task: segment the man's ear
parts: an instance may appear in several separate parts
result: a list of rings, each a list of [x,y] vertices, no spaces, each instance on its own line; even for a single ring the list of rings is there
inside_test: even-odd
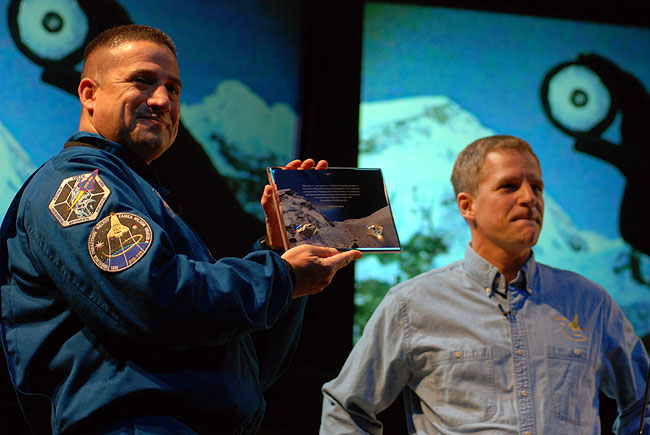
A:
[[[467,220],[473,220],[475,216],[474,217],[473,203],[473,199],[472,195],[466,192],[460,192],[457,196],[457,202],[458,208],[462,216]]]
[[[96,82],[90,78],[86,77],[80,81],[78,89],[78,93],[79,99],[84,109],[86,109],[91,115],[94,109],[97,87]]]

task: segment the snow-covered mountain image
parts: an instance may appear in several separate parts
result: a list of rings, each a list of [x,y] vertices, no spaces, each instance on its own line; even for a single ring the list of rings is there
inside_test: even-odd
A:
[[[182,118],[185,125],[196,140],[200,143],[213,165],[229,182],[229,186],[247,212],[263,220],[263,214],[259,204],[259,187],[265,180],[265,167],[273,165],[278,165],[290,161],[294,154],[298,127],[298,117],[289,104],[280,102],[268,103],[257,93],[241,81],[230,79],[219,83],[212,93],[205,95],[198,103],[182,105]]]
[[[508,132],[498,132],[486,127],[473,115],[445,96],[421,96],[384,101],[362,103],[361,109],[359,167],[376,167],[382,169],[398,233],[403,244],[424,229],[431,228],[442,237],[448,252],[436,257],[431,267],[441,266],[461,258],[469,239],[469,231],[458,211],[449,179],[456,156],[467,144],[481,137]],[[633,250],[620,238],[608,238],[598,233],[578,228],[572,221],[569,213],[557,203],[547,189],[545,193],[545,212],[543,230],[534,251],[537,261],[579,273],[604,286],[623,309],[640,336],[650,333],[650,287],[642,277],[650,275],[650,258]],[[397,263],[381,264],[377,257],[367,255],[356,263],[356,281],[373,279],[393,283],[401,273]]]
[[[281,160],[272,164],[279,164],[289,160],[293,154],[297,132],[297,116],[288,104],[280,103],[269,104],[242,82],[235,80],[227,80],[218,84],[212,94],[206,95],[200,103],[189,105],[182,105],[183,120],[195,138],[201,143],[213,164],[222,175],[237,176],[237,169],[225,160],[215,142],[215,133],[227,142],[236,145],[238,152],[250,156],[277,155]]]
[[[35,169],[33,164],[29,156],[8,130],[2,122],[0,122],[0,156],[4,156],[0,161],[0,217],[3,217],[15,194],[26,179]]]
[[[323,214],[305,197],[290,189],[283,189],[278,191],[279,198],[290,248],[303,244],[310,244],[318,246],[334,247],[340,249],[394,249],[400,245],[393,226],[390,209],[387,205],[365,217],[356,219],[347,219],[341,222],[331,220]]]

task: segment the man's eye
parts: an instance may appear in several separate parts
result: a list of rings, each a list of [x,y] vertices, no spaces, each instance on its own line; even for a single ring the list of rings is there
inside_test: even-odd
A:
[[[174,86],[168,86],[167,89],[167,94],[170,100],[175,101],[179,100],[181,96],[181,90],[178,88]]]
[[[133,79],[133,80],[136,84],[147,85],[151,84],[150,83],[150,81],[144,77],[140,76],[138,76]]]

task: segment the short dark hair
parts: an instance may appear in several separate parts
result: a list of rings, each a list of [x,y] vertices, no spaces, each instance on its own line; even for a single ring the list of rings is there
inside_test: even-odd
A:
[[[107,29],[94,38],[86,47],[84,51],[84,66],[82,70],[82,77],[86,77],[86,62],[92,53],[101,48],[115,48],[126,42],[146,40],[167,46],[176,57],[177,54],[175,44],[167,34],[160,30],[150,26],[135,24],[128,24]]]
[[[539,161],[537,157],[529,144],[523,140],[513,136],[507,135],[496,135],[479,139],[473,142],[460,152],[455,162],[451,177],[451,180],[454,190],[456,196],[463,191],[472,194],[477,194],[479,184],[483,176],[482,172],[483,164],[485,157],[489,152],[502,149],[509,150],[515,150],[530,153],[535,159],[539,167]]]

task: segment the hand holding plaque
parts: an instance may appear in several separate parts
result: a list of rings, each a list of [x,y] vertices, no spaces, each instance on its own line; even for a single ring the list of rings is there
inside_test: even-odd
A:
[[[308,244],[335,248],[339,250],[354,250],[381,252],[400,252],[401,248],[380,169],[338,168],[330,168],[323,170],[297,170],[278,167],[268,167],[267,171],[272,189],[275,211],[281,227],[280,232],[283,247],[287,249],[304,244]]]

